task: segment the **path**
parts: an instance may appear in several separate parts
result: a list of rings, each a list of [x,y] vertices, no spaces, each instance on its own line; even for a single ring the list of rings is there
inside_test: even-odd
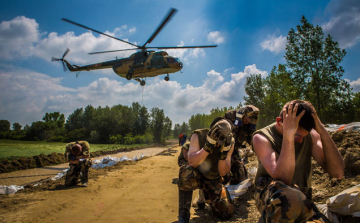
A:
[[[24,170],[15,171],[8,173],[4,173],[0,174],[0,185],[7,185],[5,186],[14,185],[21,186],[26,185],[30,183],[45,179],[50,177],[54,177],[65,169],[69,168],[69,164],[65,163],[61,164],[52,166],[46,166],[41,168],[37,168]],[[145,156],[153,156],[167,149],[167,147],[154,147],[152,148],[148,148],[139,150],[135,150],[127,152],[122,152],[115,154],[111,154],[109,156],[120,158],[123,156],[127,156],[128,158],[132,158],[135,156],[141,156],[142,154]],[[92,160],[101,159],[109,155],[105,155],[98,157],[92,158]]]
[[[124,222],[128,223],[135,222],[176,222],[178,213],[178,190],[177,185],[173,183],[178,175],[177,155],[178,157],[180,147],[177,146],[173,148],[175,153],[165,155],[153,156],[149,158],[140,160],[136,162],[120,163],[112,167],[97,170],[91,169],[89,177],[89,186],[85,188],[79,186],[68,188],[63,186],[63,179],[56,181],[50,182],[49,189],[44,190],[40,189],[34,191],[30,190],[25,190],[9,196],[1,196],[0,209],[0,222]]]

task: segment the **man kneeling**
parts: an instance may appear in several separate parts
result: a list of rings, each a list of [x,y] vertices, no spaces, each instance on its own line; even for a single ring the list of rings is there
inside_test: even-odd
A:
[[[185,167],[181,168],[179,175],[179,222],[189,222],[190,216],[190,210],[193,190],[198,189],[203,190],[205,201],[211,205],[214,214],[221,219],[228,219],[234,214],[234,205],[227,190],[222,183],[223,183],[223,177],[230,172],[231,164],[231,158],[234,148],[234,140],[232,134],[232,124],[228,119],[219,118],[214,120],[209,129],[199,129],[194,131],[190,137],[190,144],[188,154],[188,159],[189,165]]]
[[[81,141],[77,142],[72,142],[66,145],[65,157],[68,159],[69,165],[69,169],[66,174],[65,181],[65,185],[68,186],[72,186],[77,185],[80,175],[81,173],[81,182],[84,187],[88,186],[88,175],[89,169],[92,163],[90,158],[90,153],[89,151],[90,147],[88,142],[84,141]]]

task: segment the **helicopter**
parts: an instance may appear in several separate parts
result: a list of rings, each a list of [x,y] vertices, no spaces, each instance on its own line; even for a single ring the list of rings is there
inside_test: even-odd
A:
[[[77,72],[76,76],[77,78],[81,71],[86,71],[112,68],[115,73],[119,76],[131,80],[133,79],[139,82],[141,86],[145,86],[147,77],[153,77],[164,74],[167,74],[164,79],[168,82],[170,79],[169,74],[181,71],[183,64],[178,58],[171,56],[165,51],[161,51],[147,50],[150,49],[177,49],[200,48],[210,48],[217,47],[217,45],[189,46],[150,47],[146,44],[150,44],[157,35],[170,20],[177,11],[177,10],[172,7],[168,13],[152,35],[150,37],[143,45],[136,45],[131,43],[107,34],[88,27],[65,18],[61,18],[64,21],[108,37],[129,44],[135,48],[106,51],[94,52],[89,53],[90,55],[97,54],[133,50],[138,50],[138,52],[133,53],[130,57],[118,59],[92,64],[82,66],[72,65],[63,58],[71,51],[67,48],[61,59],[52,57],[51,61],[61,61],[63,65],[64,71],[68,70],[72,72]]]

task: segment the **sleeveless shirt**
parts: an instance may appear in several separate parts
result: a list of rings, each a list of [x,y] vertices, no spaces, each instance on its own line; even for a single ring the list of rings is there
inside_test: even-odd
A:
[[[219,149],[215,149],[213,152],[209,154],[206,158],[196,169],[198,169],[202,176],[210,180],[215,180],[219,178],[220,178],[219,169],[218,171],[219,153]],[[198,136],[199,143],[200,149],[204,147],[206,142],[206,137],[209,131],[209,129],[197,129],[199,130],[195,130],[192,134],[197,134]]]
[[[295,168],[294,175],[292,180],[292,184],[296,184],[306,195],[310,189],[311,194],[311,180],[312,168],[311,164],[312,150],[312,139],[310,133],[304,137],[302,143],[295,143]],[[275,125],[276,123],[270,125],[255,132],[254,134],[261,134],[267,138],[271,144],[273,150],[279,155],[281,151],[282,145],[283,135],[278,132]],[[261,177],[271,178],[259,160],[258,161],[258,168],[257,173],[255,178],[255,182],[258,182],[258,179]]]

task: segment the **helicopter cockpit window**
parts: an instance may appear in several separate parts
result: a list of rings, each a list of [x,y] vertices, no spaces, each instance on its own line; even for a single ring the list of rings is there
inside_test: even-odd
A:
[[[171,58],[167,58],[167,62],[169,63],[173,63],[172,62]]]

